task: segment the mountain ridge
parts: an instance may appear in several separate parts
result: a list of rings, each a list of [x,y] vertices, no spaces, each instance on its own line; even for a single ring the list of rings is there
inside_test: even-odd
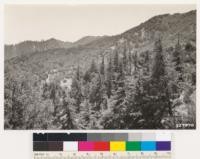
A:
[[[148,50],[152,50],[154,41],[160,36],[164,45],[168,47],[173,47],[177,41],[178,34],[180,37],[179,39],[182,44],[184,44],[189,41],[195,45],[196,39],[196,10],[195,10],[184,13],[167,14],[155,16],[137,26],[130,29],[120,34],[112,36],[106,36],[98,37],[88,36],[84,37],[73,43],[71,42],[69,47],[63,47],[63,42],[61,47],[54,47],[50,49],[35,51],[37,54],[33,52],[33,56],[39,56],[41,60],[43,57],[42,53],[45,51],[47,55],[56,58],[51,60],[61,59],[59,60],[65,59],[65,57],[68,62],[68,58],[63,56],[69,55],[71,56],[73,55],[77,60],[74,61],[73,65],[75,65],[79,62],[80,63],[87,63],[91,62],[91,59],[99,59],[105,51],[106,53],[112,52],[112,48],[119,44],[119,43],[123,43],[123,40],[127,40],[130,44],[132,49],[139,52],[139,53]],[[6,57],[9,51],[5,51],[5,59],[10,59]],[[80,40],[84,40],[84,45],[80,45]],[[49,41],[54,41],[57,39],[49,39]],[[74,43],[78,43],[78,45],[74,45]],[[56,57],[53,55],[56,54]]]
[[[74,42],[63,41],[58,39],[52,38],[45,40],[38,41],[30,40],[23,41],[15,44],[5,44],[5,58],[6,60],[15,57],[19,56],[36,52],[40,52],[45,51],[51,49],[63,48],[67,48],[74,47],[80,45],[84,45],[100,38],[102,38],[99,36],[86,36]]]
[[[161,32],[166,32],[164,31],[169,30],[173,27],[169,26],[175,24],[176,19],[181,19],[177,21],[179,22],[177,23],[181,23],[181,21],[185,21],[183,23],[187,22],[187,17],[194,16],[196,17],[196,10],[193,10],[185,13],[165,14],[155,16],[144,22],[128,30],[123,32],[123,33],[112,36],[85,36],[74,42],[67,42],[53,38],[47,39],[48,40],[37,41],[33,41],[29,40],[25,41],[12,45],[13,44],[7,45],[5,45],[5,58],[6,60],[14,57],[23,55],[28,53],[39,52],[45,51],[49,49],[54,49],[61,48],[70,49],[78,47],[78,46],[93,47],[92,45],[96,45],[99,41],[98,45],[105,45],[106,42],[111,43],[108,41],[115,41],[121,39],[119,38],[124,38],[129,40],[136,45],[142,41],[145,42],[143,41],[151,40],[156,38],[162,34]],[[165,34],[169,34],[176,33],[179,28],[177,29]],[[172,43],[173,36],[171,39],[166,39]],[[183,38],[180,40],[184,40],[186,36]],[[179,26],[184,26],[184,23]],[[194,25],[194,22],[192,22],[192,25]],[[196,23],[194,27],[195,28],[196,28]],[[196,30],[194,29],[196,35]],[[185,28],[179,27],[183,29]],[[194,38],[193,41],[195,41]]]

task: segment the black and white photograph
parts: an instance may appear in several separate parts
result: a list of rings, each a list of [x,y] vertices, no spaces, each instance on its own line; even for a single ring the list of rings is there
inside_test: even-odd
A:
[[[167,129],[196,129],[196,5],[188,4],[133,4],[125,5],[113,4],[91,5],[19,4],[5,4],[4,9],[4,130],[106,130]]]

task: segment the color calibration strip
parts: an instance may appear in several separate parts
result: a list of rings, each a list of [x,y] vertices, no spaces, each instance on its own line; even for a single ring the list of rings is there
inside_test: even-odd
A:
[[[112,152],[137,151],[152,151],[156,152],[165,151],[171,151],[171,134],[167,133],[133,133],[129,134],[125,133],[73,133],[69,134],[65,133],[51,133],[39,134],[33,133],[33,151],[41,152],[42,151],[51,151],[74,152],[85,152],[83,151],[91,152],[98,151],[107,152],[105,151]]]

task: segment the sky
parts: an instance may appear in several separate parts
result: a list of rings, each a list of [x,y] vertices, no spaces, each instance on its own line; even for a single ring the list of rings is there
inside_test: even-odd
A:
[[[22,5],[18,4],[12,5],[7,4],[4,8],[4,40],[6,44],[15,44],[27,40],[37,40],[37,41],[50,39],[51,38],[55,38],[60,40],[73,42],[85,36],[93,36],[114,35],[119,34],[136,26],[154,16],[157,15],[169,13],[170,14],[177,13],[181,13],[196,9],[195,5],[188,4],[186,5],[180,4],[174,5],[176,4],[169,5],[165,4],[137,5],[139,4],[125,5],[58,5],[36,5],[26,4]]]

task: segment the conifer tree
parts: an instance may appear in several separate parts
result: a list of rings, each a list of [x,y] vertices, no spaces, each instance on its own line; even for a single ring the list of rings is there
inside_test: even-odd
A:
[[[119,66],[119,54],[117,49],[116,48],[114,56],[113,69],[114,72],[118,72]]]
[[[27,106],[31,105],[34,100],[35,99],[30,98],[30,94],[31,92],[29,87],[27,81],[17,81],[11,78],[5,87],[5,105],[4,109],[5,123],[4,127],[8,129],[25,129],[29,127],[28,123],[30,122],[28,121],[31,117],[31,116],[29,116],[28,108]],[[34,117],[34,118],[38,115],[33,113],[32,113],[32,117]]]
[[[91,81],[90,76],[90,72],[91,71],[87,70],[84,75],[83,78],[86,83]]]
[[[178,37],[178,41],[175,47],[175,50],[173,54],[173,60],[175,67],[176,72],[177,70],[178,76],[178,80],[180,81],[184,80],[182,78],[182,71],[183,67],[182,69],[181,56],[181,46],[179,40],[179,35]]]
[[[133,62],[130,48],[129,47],[128,56],[128,61],[129,67],[128,65],[129,69],[128,71],[129,73],[130,76],[132,72],[132,62]]]
[[[119,69],[119,73],[117,79],[117,88],[118,88],[116,92],[115,93],[116,97],[115,95],[116,98],[115,99],[117,100],[116,104],[118,104],[113,107],[114,112],[116,112],[120,110],[120,108],[119,104],[121,104],[121,103],[124,99],[126,95],[125,92],[125,88],[124,90],[125,86],[125,77],[123,68],[123,64],[124,63],[120,62]]]
[[[143,120],[141,112],[141,108],[143,105],[143,99],[142,97],[146,94],[143,94],[143,89],[144,79],[140,77],[142,76],[139,73],[138,77],[137,82],[130,81],[128,85],[127,96],[128,105],[127,108],[127,112],[124,120],[128,123],[127,127],[133,129],[135,129],[142,128],[143,122]]]
[[[144,66],[146,70],[145,71],[145,75],[149,75],[150,71],[149,63],[150,59],[149,55],[149,51],[146,51],[145,53],[144,62]]]
[[[91,108],[91,106],[88,99],[86,97],[85,99],[82,103],[81,117],[79,121],[77,121],[81,124],[79,124],[81,129],[85,129],[89,128],[91,118],[90,120]]]
[[[102,58],[102,62],[100,68],[100,72],[103,77],[105,74],[105,68],[104,59],[104,55]]]
[[[112,123],[115,128],[119,128],[120,129],[125,127],[126,125],[126,123],[124,121],[124,117],[126,114],[127,103],[126,99],[125,82],[125,78],[123,65],[123,61],[121,61],[119,65],[119,73],[117,77],[117,89],[112,98],[112,103],[111,110],[114,115]]]
[[[112,62],[111,56],[110,56],[108,65],[107,69],[106,82],[106,91],[108,98],[110,98],[112,94],[112,76],[113,78],[112,71],[113,71]]]
[[[76,111],[74,112],[79,113],[80,111],[80,106],[82,99],[81,83],[80,76],[80,70],[78,66],[77,68],[76,74],[75,76],[72,80],[71,90],[70,91],[70,95],[73,100],[73,106],[74,104]]]
[[[53,115],[53,116],[57,116],[56,115],[58,111],[58,108],[59,106],[57,94],[58,90],[59,89],[57,84],[53,83],[51,83],[50,86],[50,99],[52,100],[54,108]]]
[[[123,59],[122,57],[124,70],[126,73],[127,69],[127,47],[126,49],[127,45],[124,45],[123,54]]]
[[[69,109],[70,103],[70,99],[68,98],[62,97],[64,98],[63,101],[63,105],[62,105],[58,115],[57,116],[57,125],[60,125],[60,129],[74,129],[76,128],[74,120],[72,115],[73,113],[73,111]]]
[[[102,83],[101,79],[100,74],[97,74],[91,83],[91,89],[90,96],[90,100],[89,100],[92,105],[92,110],[98,111],[100,110],[100,106],[102,102],[103,98],[103,94],[102,89],[103,91]]]
[[[138,65],[138,56],[137,52],[133,52],[135,53],[131,56],[133,56],[133,60],[134,70],[134,74],[136,74],[139,68]]]
[[[80,78],[80,68],[79,63],[76,71],[76,78],[79,82]]]
[[[12,90],[11,103],[11,115],[9,123],[13,130],[14,129],[20,129],[24,124],[24,113],[25,109],[22,102],[18,99],[20,99],[19,97],[21,93],[21,91],[18,84],[16,82],[14,83],[13,84]]]
[[[155,55],[152,73],[151,78],[146,81],[144,81],[140,94],[141,95],[140,99],[135,99],[139,101],[137,101],[141,106],[141,110],[142,116],[145,122],[144,122],[143,126],[147,128],[155,128],[159,127],[159,128],[163,127],[161,122],[163,118],[163,117],[168,111],[171,106],[170,103],[168,92],[168,82],[165,73],[165,65],[162,53],[162,47],[161,40],[159,40],[155,42],[155,47],[154,49]]]
[[[162,48],[161,41],[159,38],[159,40],[155,42],[154,53],[155,51],[155,55],[152,71],[152,77],[150,78],[157,80],[158,80],[165,75],[165,65],[162,53]]]
[[[90,68],[90,73],[97,73],[98,71],[97,66],[94,59],[93,58]]]

